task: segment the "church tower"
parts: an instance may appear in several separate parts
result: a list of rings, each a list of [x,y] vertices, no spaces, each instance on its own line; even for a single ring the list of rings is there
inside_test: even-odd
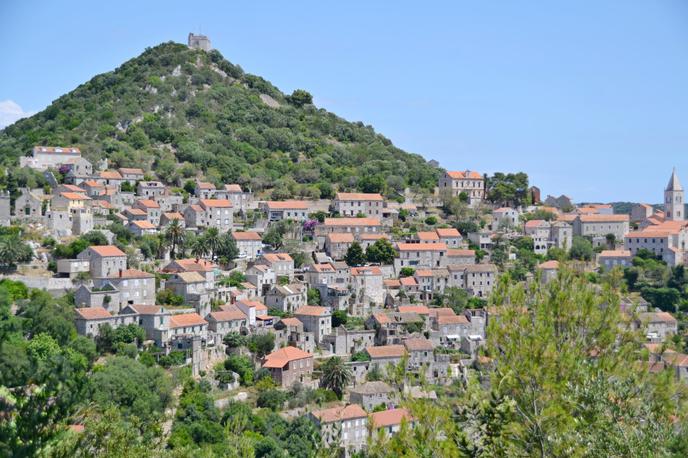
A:
[[[684,213],[685,209],[684,192],[676,173],[675,167],[664,193],[665,201],[664,199],[665,220],[670,221],[682,221],[685,217]]]

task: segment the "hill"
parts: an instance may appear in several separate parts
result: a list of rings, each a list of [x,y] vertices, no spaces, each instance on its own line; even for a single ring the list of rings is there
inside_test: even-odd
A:
[[[263,78],[246,73],[240,67],[229,62],[215,49],[208,53],[171,42],[150,48],[113,71],[96,76],[55,101],[42,112],[20,121],[0,132],[0,162],[10,169],[18,165],[18,156],[28,154],[34,145],[79,146],[87,158],[93,161],[107,157],[113,167],[140,167],[154,171],[165,183],[176,184],[201,174],[217,184],[237,182],[256,191],[270,190],[273,198],[297,196],[328,198],[337,189],[356,189],[362,191],[383,191],[391,195],[407,186],[432,189],[441,170],[428,164],[421,156],[404,152],[368,125],[349,122],[312,104],[311,95],[301,89],[287,96]]]

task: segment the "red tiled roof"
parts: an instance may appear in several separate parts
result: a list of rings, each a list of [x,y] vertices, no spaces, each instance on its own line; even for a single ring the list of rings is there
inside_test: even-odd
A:
[[[447,247],[445,243],[441,242],[439,243],[398,243],[397,247],[399,251],[447,251]]]
[[[171,315],[170,319],[170,328],[175,328],[188,326],[203,325],[207,324],[207,321],[202,318],[199,314],[195,313],[188,313],[184,314]]]
[[[411,338],[404,340],[404,345],[408,351],[432,351],[434,347],[431,341],[425,338]]]
[[[466,316],[462,315],[438,315],[437,320],[438,324],[442,325],[447,324],[466,324],[469,322]]]
[[[229,208],[233,207],[232,202],[226,199],[200,199],[201,206],[208,208]]]
[[[223,310],[215,312],[210,312],[209,316],[216,321],[220,322],[221,321],[231,321],[244,320],[248,317],[239,309],[234,310]]]
[[[371,416],[371,423],[377,428],[397,425],[401,424],[402,420],[412,421],[413,419],[407,409],[400,408],[377,412],[374,412]]]
[[[136,269],[130,269],[123,270],[112,276],[112,277],[123,278],[154,278],[154,275],[148,272],[143,271]]]
[[[559,269],[559,262],[555,260],[549,260],[538,265],[539,270],[540,269],[549,270],[554,270]]]
[[[91,246],[88,248],[97,254],[102,257],[126,256],[127,255],[117,247],[113,245],[106,245],[104,246]]]
[[[436,231],[439,237],[443,238],[454,237],[461,237],[461,236],[458,230],[454,228],[437,228]]]
[[[339,192],[335,195],[337,200],[346,201],[382,201],[383,199],[382,195],[378,193],[351,193]]]
[[[367,347],[366,351],[370,356],[372,358],[393,358],[397,357],[401,358],[406,352],[406,348],[402,345],[387,345],[383,346],[375,346]]]
[[[312,412],[312,415],[318,419],[322,423],[331,423],[339,421],[362,418],[367,418],[367,414],[363,408],[357,404],[350,404],[346,406],[339,406],[327,409],[320,410]]]
[[[137,201],[137,205],[147,208],[160,208],[159,204],[155,201],[150,199],[142,199]]]
[[[273,352],[266,356],[262,367],[271,368],[282,368],[291,361],[309,358],[311,358],[312,354],[301,350],[295,347],[288,346]]]
[[[354,237],[352,233],[329,233],[326,237],[330,243],[353,243]]]
[[[382,272],[380,268],[376,266],[366,266],[362,267],[351,267],[351,276],[376,275],[382,275]]]
[[[325,218],[324,223],[324,227],[331,227],[364,226],[379,226],[382,224],[378,218],[364,218],[346,217],[344,218]]]
[[[475,257],[475,252],[474,250],[466,249],[448,249],[447,252],[447,256],[450,257]]]
[[[291,210],[289,209],[298,210],[307,210],[309,206],[308,202],[301,200],[288,200],[286,201],[267,201],[266,205],[269,210]]]
[[[439,240],[439,235],[434,231],[421,231],[416,233],[416,235],[419,240]]]
[[[88,307],[84,308],[76,308],[76,313],[82,318],[87,320],[104,319],[111,318],[112,316],[107,310],[101,307]]]
[[[245,232],[233,232],[231,237],[235,240],[240,241],[262,241],[260,234],[254,231],[247,231]]]
[[[74,192],[61,192],[60,195],[65,198],[69,200],[91,200],[89,197],[82,193]]]
[[[628,222],[630,218],[629,215],[613,215],[589,214],[587,215],[580,215],[579,218],[581,222],[602,222],[600,223],[609,222]]]
[[[481,176],[478,172],[466,170],[468,171],[450,171],[446,172],[448,176],[454,179],[483,179],[482,174]]]
[[[321,316],[329,313],[327,308],[319,306],[312,306],[306,305],[302,306],[294,312],[294,315],[313,316]]]
[[[263,254],[263,258],[269,262],[271,263],[283,261],[293,261],[293,258],[287,253],[266,253],[268,254]]]
[[[400,306],[398,307],[398,311],[402,313],[416,313],[420,315],[429,315],[430,311],[430,310],[427,306],[421,305],[411,305],[407,306]]]

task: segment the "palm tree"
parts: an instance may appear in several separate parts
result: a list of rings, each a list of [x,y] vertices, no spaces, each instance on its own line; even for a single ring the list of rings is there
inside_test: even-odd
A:
[[[209,252],[208,245],[205,238],[201,237],[195,240],[191,248],[191,254],[198,260],[203,257]]]
[[[165,237],[170,244],[170,256],[172,259],[176,259],[176,255],[177,247],[183,244],[185,236],[185,230],[181,225],[178,220],[174,219],[168,227],[165,233]]]
[[[344,388],[348,385],[352,378],[351,370],[346,366],[340,357],[334,356],[326,361],[321,367],[322,371],[322,375],[320,383],[321,387],[332,390],[341,399]]]
[[[221,242],[219,231],[216,227],[212,227],[207,229],[203,237],[204,238],[209,252],[211,256],[211,260],[214,260],[215,256],[220,248]]]

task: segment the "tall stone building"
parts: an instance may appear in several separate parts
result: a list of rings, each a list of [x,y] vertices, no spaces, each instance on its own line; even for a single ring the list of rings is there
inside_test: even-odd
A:
[[[677,176],[675,167],[664,193],[665,220],[670,221],[680,221],[684,220],[685,216],[684,212],[685,208],[684,192],[680,182]]]
[[[211,43],[208,37],[205,35],[189,33],[188,38],[188,46],[193,49],[200,49],[207,52],[212,49]]]

